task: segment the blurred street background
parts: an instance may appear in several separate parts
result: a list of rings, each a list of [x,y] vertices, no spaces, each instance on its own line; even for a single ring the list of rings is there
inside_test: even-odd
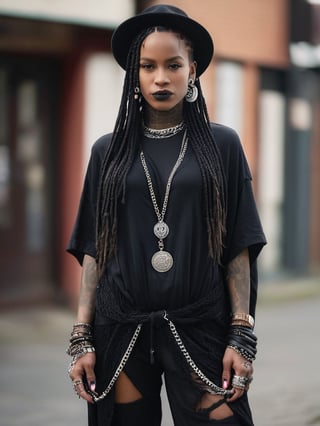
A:
[[[119,23],[147,6],[165,1],[139,0],[90,0],[58,0],[51,2],[40,0],[0,0],[0,386],[0,426],[85,425],[85,406],[74,397],[66,371],[68,360],[64,352],[75,314],[80,278],[80,267],[65,251],[75,218],[91,146],[98,137],[113,130],[123,84],[123,73],[113,58],[110,46],[112,33]],[[215,42],[215,57],[201,79],[210,117],[214,121],[233,127],[239,134],[251,170],[256,200],[268,242],[259,260],[260,286],[256,331],[259,337],[259,349],[255,377],[250,394],[257,426],[303,426],[320,424],[319,320],[320,312],[320,0],[168,0],[164,2],[180,7],[209,30]],[[164,409],[164,426],[171,426],[167,408]]]

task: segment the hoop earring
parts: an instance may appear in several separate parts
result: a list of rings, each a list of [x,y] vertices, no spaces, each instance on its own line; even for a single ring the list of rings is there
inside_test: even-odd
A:
[[[185,99],[186,101],[191,103],[196,101],[198,96],[198,90],[194,83],[193,79],[189,79],[187,92],[185,96]]]
[[[140,93],[140,89],[137,85],[134,89],[134,98],[135,100],[139,100],[140,96],[139,97]]]
[[[139,107],[140,114],[143,110],[142,96],[141,93],[140,89],[137,85],[134,89],[134,100],[137,101],[138,101]]]

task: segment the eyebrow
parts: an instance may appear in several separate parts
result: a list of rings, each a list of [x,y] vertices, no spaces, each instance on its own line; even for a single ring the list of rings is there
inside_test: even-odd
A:
[[[168,62],[176,60],[183,60],[185,59],[181,56],[177,55],[178,56],[175,56],[166,60],[166,62]],[[157,60],[155,59],[144,57],[140,57],[140,60],[149,61],[155,62]]]

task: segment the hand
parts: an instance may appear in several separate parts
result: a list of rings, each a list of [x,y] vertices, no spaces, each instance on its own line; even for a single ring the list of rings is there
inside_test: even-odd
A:
[[[227,347],[223,359],[223,369],[222,378],[223,388],[225,389],[229,388],[229,387],[232,382],[232,377],[235,375],[247,378],[251,381],[253,373],[253,368],[252,363],[247,360],[231,348]],[[233,386],[232,388],[233,394],[229,399],[228,397],[228,402],[232,402],[244,395],[244,391],[249,389],[249,383],[247,383],[244,389],[239,387]]]
[[[74,389],[78,396],[82,398],[88,402],[92,403],[94,402],[92,397],[85,389],[85,384],[93,393],[95,390],[96,381],[95,377],[94,368],[96,360],[96,357],[94,352],[88,353],[80,357],[76,362],[69,374],[69,377],[73,380]]]

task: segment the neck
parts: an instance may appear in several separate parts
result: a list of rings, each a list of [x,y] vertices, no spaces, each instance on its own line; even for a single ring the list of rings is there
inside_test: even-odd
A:
[[[151,128],[156,129],[163,129],[175,126],[183,121],[182,108],[175,108],[169,111],[161,111],[153,109],[154,108],[146,107],[144,115],[145,125]]]

